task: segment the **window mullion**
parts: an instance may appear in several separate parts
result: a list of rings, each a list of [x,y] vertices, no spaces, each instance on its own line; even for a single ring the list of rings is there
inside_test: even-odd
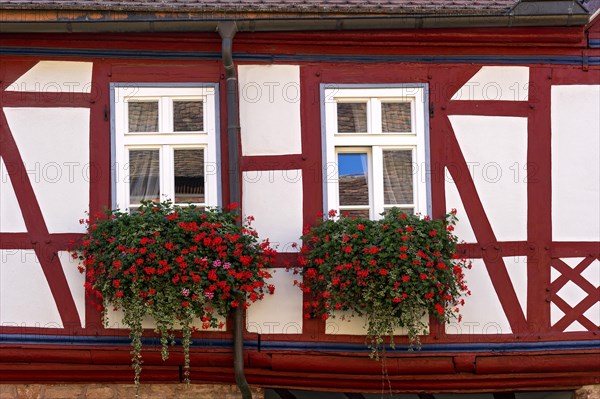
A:
[[[370,134],[382,134],[382,122],[381,124],[382,116],[381,103],[379,99],[373,98],[369,100],[368,112],[369,124],[370,124],[369,131]]]
[[[159,101],[160,101],[159,122],[159,133],[169,133],[173,132],[173,126],[172,99],[169,97],[161,97]]]
[[[415,188],[413,191],[413,199],[415,207],[415,212],[419,212],[423,214],[428,214],[427,203],[427,196],[425,190],[421,189],[422,187],[426,187],[425,180],[427,178],[425,152],[424,146],[418,146],[413,149],[413,165],[415,165],[413,176],[413,187]]]
[[[375,209],[374,181],[374,171],[373,164],[374,166],[373,157],[373,153],[372,148],[368,148],[366,152],[367,152],[367,158],[368,160],[367,165],[368,171],[367,175],[368,181],[368,191],[370,211],[370,219],[375,219],[377,216]]]
[[[372,176],[372,183],[370,188],[372,192],[372,196],[373,218],[376,219],[380,218],[380,214],[384,211],[384,196],[383,189],[384,185],[383,170],[383,152],[381,146],[373,146],[371,151],[372,155],[372,171],[370,171]]]
[[[161,147],[160,172],[160,180],[161,178],[160,187],[161,201],[165,199],[165,197],[174,202],[174,161],[173,146],[166,145]]]
[[[120,144],[120,140],[117,140],[116,156],[118,163],[116,166],[115,171],[117,193],[116,198],[118,207],[122,209],[129,207],[130,200],[129,187],[131,177],[130,176],[129,153],[129,149]]]

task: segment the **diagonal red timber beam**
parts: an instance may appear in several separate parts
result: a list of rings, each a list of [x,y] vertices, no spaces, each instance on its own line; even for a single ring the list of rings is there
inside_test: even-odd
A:
[[[446,117],[448,128],[447,140],[448,156],[455,166],[449,170],[455,183],[472,226],[477,242],[483,245],[498,243],[471,176],[463,154],[448,118]],[[487,270],[504,312],[514,333],[526,330],[527,322],[520,305],[514,288],[508,274],[504,261],[501,257],[487,258],[483,258]]]
[[[29,241],[37,256],[52,294],[62,321],[63,327],[80,327],[81,323],[72,294],[69,287],[57,253],[46,249],[53,241],[53,237],[49,233],[31,183],[17,145],[11,132],[3,110],[0,110],[0,156],[4,161],[18,201],[28,233],[27,234]],[[3,241],[11,236],[3,233]],[[22,233],[17,238],[22,239]]]
[[[446,205],[445,190],[445,173],[444,168],[447,163],[447,151],[445,137],[452,129],[447,117],[447,109],[450,105],[452,96],[466,84],[479,70],[478,66],[465,66],[459,68],[437,67],[428,69],[430,106],[430,144],[430,173],[432,208],[432,217],[440,218],[449,210]]]
[[[595,261],[595,257],[587,257],[574,268],[569,267],[565,262],[560,259],[552,259],[552,266],[561,273],[561,276],[556,279],[550,286],[551,292],[556,294],[567,282],[572,281],[589,294],[593,294],[597,288],[581,275],[584,270]]]
[[[600,288],[596,290],[595,294],[590,294],[573,308],[561,298],[555,294],[552,298],[552,301],[565,315],[553,325],[551,329],[555,331],[562,332],[572,323],[576,321],[580,323],[584,327],[590,331],[597,331],[598,327],[583,314],[600,299]]]

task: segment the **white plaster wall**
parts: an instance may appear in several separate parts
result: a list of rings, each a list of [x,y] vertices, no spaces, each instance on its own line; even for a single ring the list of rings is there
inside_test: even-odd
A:
[[[84,286],[85,280],[85,275],[79,272],[77,268],[81,261],[72,258],[70,252],[66,251],[59,251],[58,256],[70,290],[75,303],[82,327],[85,327],[85,290]]]
[[[350,312],[334,311],[331,317],[326,322],[326,334],[333,335],[366,335],[367,331],[367,317],[354,315]],[[426,326],[425,330],[421,333],[424,335],[429,333],[429,316],[425,315],[420,319]],[[393,335],[398,336],[407,335],[408,333],[406,328],[396,328]]]
[[[595,287],[600,287],[600,260],[596,259],[580,274]]]
[[[451,211],[454,207],[457,211],[456,215],[458,219],[454,232],[459,239],[467,243],[473,243],[477,242],[476,238],[456,185],[452,180],[448,171],[446,168],[445,173],[446,178],[445,183],[446,207],[447,212]]]
[[[78,223],[89,208],[89,181],[96,171],[89,163],[89,109],[77,108],[4,108],[7,120],[18,147],[50,233],[83,232],[85,227]]]
[[[452,322],[446,325],[446,334],[507,334],[512,333],[509,323],[502,308],[484,263],[482,259],[473,259],[471,270],[465,270],[465,279],[472,295],[465,297],[465,305],[459,309],[462,316],[462,323]]]
[[[59,312],[34,250],[0,250],[0,326],[8,326],[54,328],[63,328]]]
[[[483,206],[496,236],[499,241],[518,241],[527,239],[527,119],[514,117],[464,116],[449,116],[451,122]]]
[[[33,67],[9,86],[6,90],[11,91],[35,92],[44,93],[91,93],[92,69],[94,63],[88,62],[60,61],[40,61]]]
[[[552,207],[553,239],[559,241],[598,241],[600,236],[600,120],[598,113],[600,106],[600,85],[585,86],[575,85],[573,86],[553,86],[551,99],[552,141]]]
[[[10,178],[8,174],[4,160],[0,157],[0,232],[26,232],[26,227],[18,201]]]
[[[596,303],[585,312],[584,311],[584,316],[586,317],[593,323],[597,326],[600,326],[600,302],[596,302]]]
[[[527,101],[529,88],[529,68],[516,66],[484,66],[462,87],[453,95],[452,100],[489,100],[512,101]]]
[[[287,271],[284,269],[267,269],[274,276],[267,283],[275,285],[275,291],[273,295],[265,295],[264,300],[253,303],[247,311],[247,331],[262,334],[302,334],[303,310],[303,299],[302,292],[298,287],[293,284],[294,280],[302,281],[301,276],[294,275],[292,271]]]
[[[505,257],[503,258],[512,284],[514,288],[520,305],[524,315],[527,315],[527,256],[515,256],[513,257]]]
[[[301,153],[300,85],[300,78],[299,65],[243,65],[238,67],[241,138],[243,155],[268,155],[297,154]]]
[[[292,244],[300,244],[300,237],[302,233],[303,205],[302,170],[275,170],[271,171],[243,172],[243,190],[242,197],[244,214],[253,216],[255,220],[252,225],[262,239],[269,238],[274,247],[280,252],[293,252]]]

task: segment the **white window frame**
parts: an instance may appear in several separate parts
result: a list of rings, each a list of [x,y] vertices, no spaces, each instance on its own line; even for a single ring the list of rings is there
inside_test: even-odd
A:
[[[178,149],[204,149],[204,176],[205,202],[196,204],[200,206],[219,206],[221,202],[220,181],[220,164],[218,128],[218,84],[179,83],[175,84],[147,83],[112,83],[111,88],[112,124],[113,187],[112,196],[113,208],[126,212],[130,209],[129,171],[129,151],[139,149],[158,149],[160,156],[160,200],[174,200],[175,189],[174,182],[174,151]],[[191,132],[173,132],[173,101],[192,101],[200,99],[203,103],[203,130]],[[128,107],[129,102],[142,102],[144,101],[159,101],[159,111],[158,132],[129,132]]]
[[[413,204],[397,204],[398,207],[414,207],[414,212],[426,215],[431,215],[429,156],[428,92],[426,84],[394,85],[351,85],[321,84],[321,91],[323,154],[324,166],[323,170],[324,212],[333,209],[343,212],[344,206],[340,210],[339,199],[338,164],[337,157],[340,152],[368,153],[369,218],[378,219],[384,208],[383,151],[392,150],[412,150],[413,164]],[[398,101],[411,102],[411,132],[382,133],[381,122],[381,102]],[[338,102],[367,102],[367,133],[338,133],[337,118],[337,106]],[[356,209],[355,205],[345,207]],[[388,208],[395,205],[384,205]]]

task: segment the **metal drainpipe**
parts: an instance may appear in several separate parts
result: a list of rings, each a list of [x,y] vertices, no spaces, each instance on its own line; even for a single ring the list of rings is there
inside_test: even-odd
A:
[[[227,132],[228,142],[230,203],[240,203],[239,151],[239,138],[240,134],[237,84],[237,76],[232,54],[233,39],[237,31],[237,27],[234,21],[219,22],[217,29],[222,39],[222,59],[226,74],[227,112]],[[233,340],[235,381],[239,388],[243,399],[252,399],[252,394],[244,374],[243,319],[244,310],[242,306],[238,306],[234,312]]]

